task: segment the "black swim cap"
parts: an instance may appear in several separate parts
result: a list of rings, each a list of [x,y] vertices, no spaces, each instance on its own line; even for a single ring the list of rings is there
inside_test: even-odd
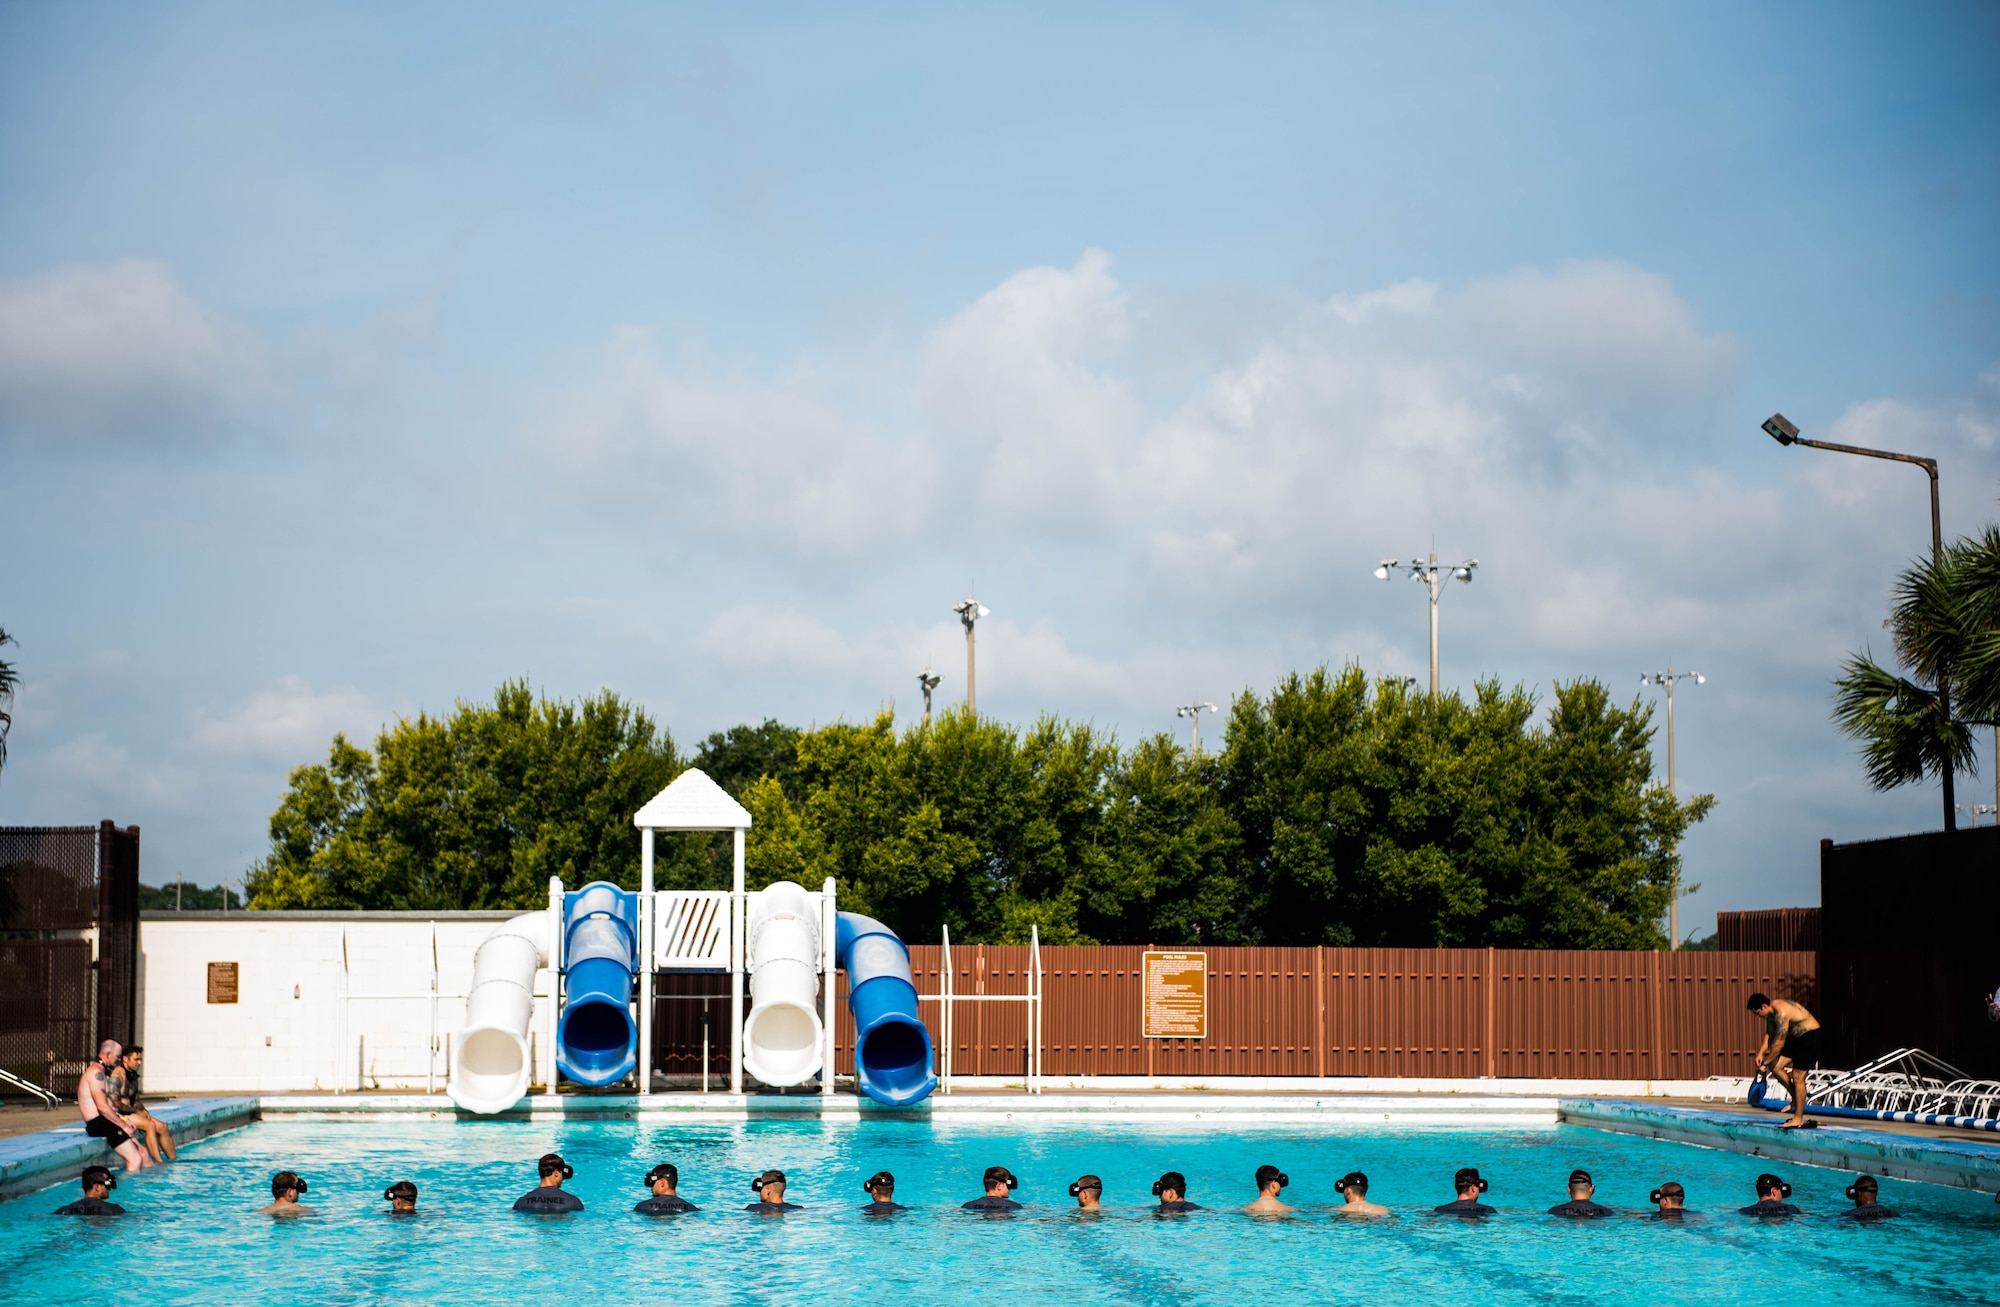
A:
[[[1098,1192],[1101,1196],[1104,1186],[1101,1178],[1093,1174],[1086,1174],[1070,1184],[1068,1189],[1069,1197],[1079,1197],[1084,1190],[1092,1190]]]
[[[1187,1192],[1187,1181],[1182,1173],[1171,1171],[1165,1173],[1153,1184],[1151,1191],[1154,1196],[1160,1196],[1165,1190],[1171,1190],[1182,1195],[1184,1200]]]
[[[1648,1200],[1658,1205],[1666,1197],[1685,1200],[1685,1191],[1679,1182],[1668,1181],[1652,1191]]]
[[[990,1187],[997,1184],[1003,1184],[1010,1190],[1019,1189],[1021,1182],[1009,1169],[1003,1166],[988,1167],[984,1174],[983,1181],[985,1186]]]
[[[574,1170],[559,1154],[551,1153],[542,1156],[538,1162],[538,1174],[543,1177],[560,1173],[565,1181],[574,1177]]]
[[[1879,1193],[1879,1184],[1874,1178],[1866,1175],[1859,1175],[1855,1181],[1846,1188],[1846,1196],[1851,1200],[1857,1200],[1857,1192]]]
[[[1259,1167],[1255,1174],[1255,1180],[1260,1189],[1265,1185],[1275,1181],[1282,1188],[1290,1185],[1289,1177],[1274,1166],[1265,1165]]]
[[[307,1193],[307,1182],[291,1170],[275,1173],[271,1182],[273,1197],[281,1196],[287,1189],[294,1190],[301,1194]]]
[[[399,1199],[412,1202],[417,1200],[419,1193],[418,1187],[412,1182],[407,1180],[403,1180],[395,1183],[384,1190],[384,1198],[393,1202]]]
[[[1487,1192],[1488,1182],[1480,1176],[1477,1168],[1469,1167],[1458,1170],[1454,1176],[1454,1187],[1456,1192],[1475,1187],[1479,1193]]]
[[[750,1187],[753,1192],[759,1192],[768,1185],[775,1184],[783,1185],[787,1183],[785,1175],[781,1170],[772,1169],[764,1172],[750,1181]]]
[[[1593,1181],[1588,1171],[1580,1168],[1572,1171],[1568,1180],[1568,1186],[1572,1188],[1583,1186],[1593,1186]]]
[[[1756,1178],[1756,1191],[1760,1198],[1764,1192],[1774,1189],[1779,1190],[1783,1198],[1790,1198],[1793,1189],[1773,1174],[1763,1173]]]
[[[870,1177],[863,1185],[864,1192],[872,1194],[879,1189],[893,1193],[895,1181],[892,1173],[886,1170],[881,1170]]]
[[[85,1191],[100,1184],[112,1189],[117,1187],[117,1179],[107,1168],[100,1165],[92,1165],[84,1169],[80,1176],[81,1186]]]
[[[1342,1177],[1336,1184],[1336,1192],[1345,1192],[1350,1189],[1357,1189],[1364,1197],[1367,1193],[1369,1185],[1368,1177],[1363,1172],[1353,1171]]]

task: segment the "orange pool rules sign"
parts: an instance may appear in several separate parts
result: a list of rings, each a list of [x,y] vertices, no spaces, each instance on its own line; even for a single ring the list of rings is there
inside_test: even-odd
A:
[[[1148,951],[1143,954],[1142,1013],[1143,1035],[1147,1038],[1206,1038],[1206,954],[1201,952]]]

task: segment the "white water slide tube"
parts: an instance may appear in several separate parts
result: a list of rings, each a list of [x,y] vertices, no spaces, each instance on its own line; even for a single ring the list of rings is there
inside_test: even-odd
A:
[[[531,1075],[528,1036],[536,972],[549,964],[551,912],[537,911],[513,918],[496,928],[476,950],[467,1026],[453,1042],[447,1092],[459,1106],[474,1113],[489,1114],[508,1110],[526,1094]]]
[[[822,1024],[817,1008],[818,974],[822,957],[818,901],[798,884],[781,880],[750,896],[746,936],[752,1005],[743,1029],[743,1066],[762,1083],[775,1087],[797,1085],[813,1077],[822,1067]]]

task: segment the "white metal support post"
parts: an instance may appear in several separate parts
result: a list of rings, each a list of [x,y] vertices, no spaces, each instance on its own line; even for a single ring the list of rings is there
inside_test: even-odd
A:
[[[835,1093],[835,987],[836,983],[835,910],[836,883],[832,877],[824,879],[821,901],[820,936],[821,940],[822,1006],[822,1063],[821,1092],[824,1097]]]
[[[731,974],[731,1071],[730,1093],[740,1095],[743,1091],[743,1057],[742,1042],[746,921],[745,872],[745,831],[740,827],[733,830],[733,874],[731,904],[730,970]]]
[[[941,1079],[945,1094],[952,1093],[953,1008],[953,971],[948,924],[941,926],[941,967],[940,971],[941,1019],[940,1025],[944,1045],[941,1058]]]
[[[653,1024],[656,950],[654,941],[655,831],[650,827],[642,828],[642,880],[639,907],[638,949],[641,963],[637,1020],[638,1030],[638,1093],[643,1096],[652,1093],[653,1043]]]
[[[541,1052],[545,1069],[544,1084],[548,1093],[555,1094],[557,1085],[556,1053],[559,1012],[561,1001],[565,942],[562,928],[564,901],[564,886],[560,878],[551,877],[549,884],[550,905],[549,998],[544,1014],[544,1027]]]

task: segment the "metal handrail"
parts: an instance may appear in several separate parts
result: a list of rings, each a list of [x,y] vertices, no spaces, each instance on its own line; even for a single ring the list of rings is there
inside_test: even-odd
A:
[[[43,1088],[0,1068],[0,1082],[23,1091],[43,1101],[48,1108],[58,1107],[62,1101],[58,1096]]]

